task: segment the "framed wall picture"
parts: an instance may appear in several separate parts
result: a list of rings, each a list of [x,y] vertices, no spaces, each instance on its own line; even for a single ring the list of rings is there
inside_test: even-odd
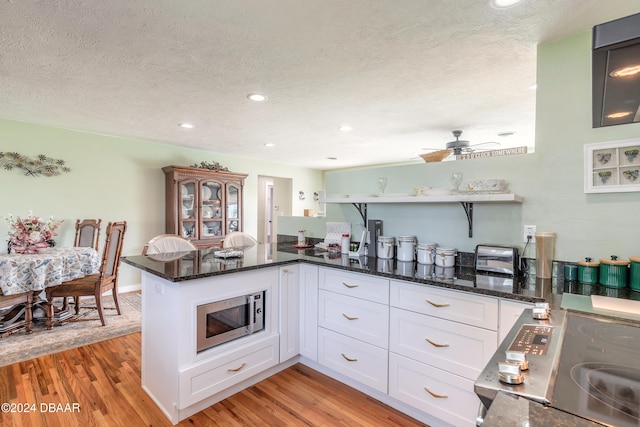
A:
[[[584,172],[584,193],[624,192],[640,191],[640,139],[629,140],[589,144],[584,145],[584,161],[585,165]]]

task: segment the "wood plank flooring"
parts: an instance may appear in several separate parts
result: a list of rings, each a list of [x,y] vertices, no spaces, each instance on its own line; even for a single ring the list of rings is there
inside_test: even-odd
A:
[[[0,426],[129,426],[168,426],[172,425],[141,388],[141,334],[137,333],[122,337],[0,368],[0,403],[7,403],[15,412],[0,411]],[[423,424],[347,386],[301,364],[297,364],[182,421],[179,426],[395,426],[409,427]]]

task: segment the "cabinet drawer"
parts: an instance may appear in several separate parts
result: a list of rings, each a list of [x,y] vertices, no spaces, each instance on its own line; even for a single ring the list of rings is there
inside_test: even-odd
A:
[[[197,365],[179,372],[179,399],[178,408],[182,409],[211,396],[237,383],[253,376],[279,363],[279,340],[277,335],[262,339],[243,348],[203,361]]]
[[[389,306],[322,290],[319,292],[318,311],[318,324],[323,327],[377,346],[383,348],[388,348],[389,315]]]
[[[318,332],[318,362],[323,365],[381,392],[387,393],[388,351],[363,342],[319,327]]]
[[[420,285],[396,281],[391,281],[390,304],[396,307],[466,324],[496,331],[498,326],[498,299],[490,297],[476,295],[465,292],[442,289],[426,285]]]
[[[480,403],[474,391],[474,381],[454,375],[393,353],[389,357],[389,395],[422,411],[457,426],[474,425]]]
[[[319,271],[319,288],[335,292],[384,304],[388,304],[389,300],[389,280],[362,274],[350,273],[334,269],[327,269],[321,268]]]
[[[445,370],[469,379],[474,380],[478,377],[494,353],[497,346],[497,332],[449,321],[426,315],[395,308],[390,309],[390,351]]]

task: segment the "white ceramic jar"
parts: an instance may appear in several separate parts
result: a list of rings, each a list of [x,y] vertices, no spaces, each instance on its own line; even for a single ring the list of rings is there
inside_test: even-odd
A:
[[[435,263],[435,250],[438,244],[432,243],[417,243],[417,262],[420,264],[425,264],[429,265]]]
[[[395,241],[394,237],[384,236],[378,236],[377,249],[376,253],[378,258],[389,259],[393,259],[395,256]]]
[[[415,254],[416,236],[399,236],[397,239],[397,257],[398,261],[405,262],[413,262],[415,259]]]
[[[443,267],[454,267],[455,265],[456,249],[448,247],[436,247],[435,265]]]

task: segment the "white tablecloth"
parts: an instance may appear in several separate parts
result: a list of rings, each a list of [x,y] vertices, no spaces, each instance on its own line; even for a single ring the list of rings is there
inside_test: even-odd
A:
[[[41,249],[39,253],[33,254],[0,253],[0,287],[3,295],[12,295],[32,291],[39,292],[50,286],[58,285],[63,282],[97,273],[100,266],[100,259],[97,252],[93,248],[83,247],[68,247],[64,248],[49,248]]]

